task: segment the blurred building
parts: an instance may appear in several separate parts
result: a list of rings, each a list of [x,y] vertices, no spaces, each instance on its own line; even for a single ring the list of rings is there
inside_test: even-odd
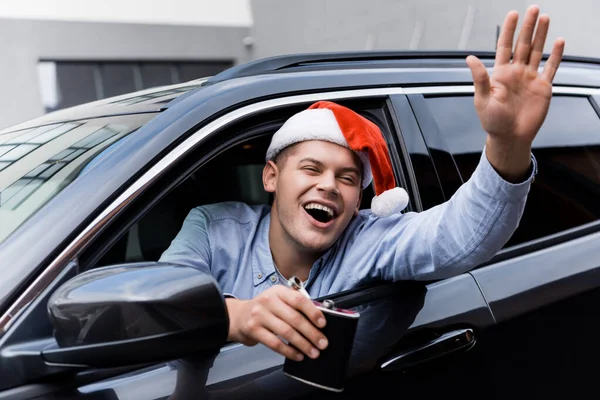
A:
[[[98,2],[75,0],[21,0],[17,2],[3,1],[0,12],[0,129],[57,109],[149,87],[182,82],[215,74],[233,65],[247,60],[246,49],[242,42],[248,35],[252,20],[248,0],[221,0],[215,1],[181,0],[162,1],[150,0],[105,0]]]
[[[442,50],[447,49],[494,50],[499,28],[507,12],[512,8],[522,13],[533,1],[507,0],[496,2],[485,0],[173,0],[168,2],[152,0],[106,0],[99,2],[76,0],[21,0],[17,2],[5,2],[0,9],[0,90],[0,129],[53,110],[142,88],[185,81],[214,74],[232,65],[272,55],[318,51],[368,50]],[[600,2],[593,0],[538,0],[537,4],[552,17],[549,39],[564,36],[567,41],[566,53],[571,55],[600,56],[600,29],[595,21],[600,9]]]
[[[596,0],[540,0],[536,1],[516,0],[493,1],[487,0],[334,0],[250,0],[253,20],[251,32],[253,43],[253,57],[260,58],[277,54],[316,51],[366,50],[389,50],[393,49],[416,50],[494,50],[498,31],[508,11],[517,10],[522,16],[529,5],[538,4],[542,12],[550,15],[551,23],[546,51],[550,51],[553,40],[559,36],[566,38],[566,54],[574,55],[600,57],[600,28],[596,19],[600,12],[600,2]]]

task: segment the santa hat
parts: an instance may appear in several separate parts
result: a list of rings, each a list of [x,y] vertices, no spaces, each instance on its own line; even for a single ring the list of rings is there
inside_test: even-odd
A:
[[[371,209],[374,214],[384,217],[403,210],[408,205],[408,195],[404,189],[397,187],[386,143],[379,128],[375,124],[351,110],[338,104],[326,101],[319,101],[308,108],[290,117],[274,135],[266,154],[266,159],[271,160],[281,151],[285,148],[296,143],[309,140],[321,140],[331,142],[349,148],[357,153],[363,164],[363,172],[362,189],[366,188],[374,179],[376,197],[372,198]]]

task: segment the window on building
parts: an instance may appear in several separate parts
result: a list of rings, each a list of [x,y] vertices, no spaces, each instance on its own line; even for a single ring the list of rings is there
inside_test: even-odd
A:
[[[38,71],[42,101],[47,112],[65,108],[88,102],[154,87],[182,83],[196,79],[214,75],[232,66],[233,61],[179,61],[101,62],[87,61],[83,62],[61,61],[41,61],[38,65]]]

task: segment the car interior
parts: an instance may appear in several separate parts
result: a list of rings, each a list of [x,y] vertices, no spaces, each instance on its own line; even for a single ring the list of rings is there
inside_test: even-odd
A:
[[[595,222],[600,214],[597,185],[598,178],[597,173],[598,168],[594,160],[599,150],[590,146],[589,148],[578,147],[564,148],[534,148],[534,152],[538,165],[538,173],[531,187],[523,216],[519,226],[505,247],[521,244],[564,232],[576,227]],[[454,156],[465,180],[469,178],[477,164],[479,155],[469,154]]]

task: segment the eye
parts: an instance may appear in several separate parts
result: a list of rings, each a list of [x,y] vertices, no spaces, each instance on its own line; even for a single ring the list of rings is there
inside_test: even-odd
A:
[[[357,182],[356,181],[355,177],[351,176],[343,176],[342,175],[341,180],[349,184],[353,185]]]
[[[317,168],[314,166],[306,166],[302,168],[303,170],[312,172],[317,173],[319,172],[318,168]]]

